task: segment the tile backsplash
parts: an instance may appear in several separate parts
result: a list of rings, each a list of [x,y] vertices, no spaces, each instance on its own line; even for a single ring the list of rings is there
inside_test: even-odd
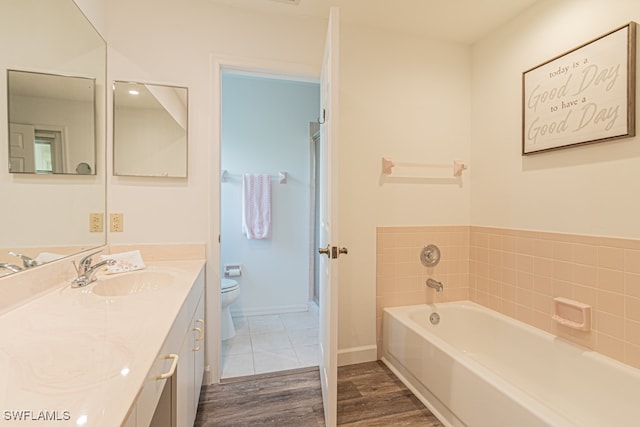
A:
[[[563,338],[594,350],[632,366],[640,368],[640,240],[473,226],[430,227],[380,227],[377,231],[377,316],[378,348],[381,348],[381,320],[383,307],[468,299]],[[565,297],[590,305],[592,309],[592,331],[573,330],[552,321],[553,297]],[[421,265],[419,258],[419,249],[430,243],[438,244],[442,252],[442,263],[431,270]],[[423,285],[429,276],[444,283],[444,292],[439,294]]]

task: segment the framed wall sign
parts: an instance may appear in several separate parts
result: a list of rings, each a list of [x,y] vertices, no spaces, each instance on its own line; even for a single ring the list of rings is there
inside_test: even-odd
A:
[[[523,105],[522,154],[526,155],[588,143],[598,142],[635,136],[635,84],[636,24],[632,22],[624,26],[524,72],[522,76]]]

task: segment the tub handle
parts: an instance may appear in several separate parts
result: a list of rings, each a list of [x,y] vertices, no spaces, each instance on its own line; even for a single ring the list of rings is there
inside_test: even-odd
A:
[[[420,254],[420,258],[422,263],[425,267],[435,267],[439,263],[441,256],[440,250],[437,246],[433,244],[429,244],[422,249]]]

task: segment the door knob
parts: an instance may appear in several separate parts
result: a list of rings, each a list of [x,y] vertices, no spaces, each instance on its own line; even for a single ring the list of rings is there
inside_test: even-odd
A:
[[[328,258],[332,259],[336,259],[341,254],[348,254],[348,249],[343,247],[341,248],[336,247],[338,246],[331,246],[329,245],[325,248],[319,248],[318,251],[321,254],[325,254]]]

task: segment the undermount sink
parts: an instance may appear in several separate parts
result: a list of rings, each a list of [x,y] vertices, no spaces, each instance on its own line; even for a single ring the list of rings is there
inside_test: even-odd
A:
[[[110,276],[104,276],[100,278],[92,289],[92,293],[102,296],[123,296],[155,292],[172,285],[176,283],[175,275],[167,271],[154,271],[142,270]]]

